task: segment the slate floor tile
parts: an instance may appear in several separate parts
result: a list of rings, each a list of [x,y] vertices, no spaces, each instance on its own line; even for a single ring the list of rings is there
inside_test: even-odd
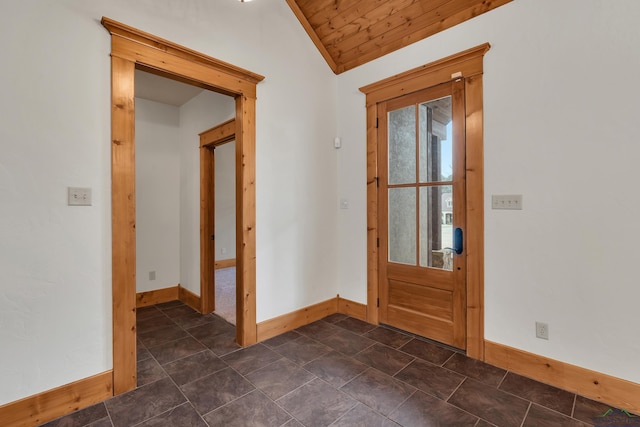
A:
[[[352,317],[348,317],[345,319],[335,323],[335,325],[348,330],[357,334],[363,334],[371,330],[376,328],[376,326]]]
[[[163,344],[167,342],[174,341],[181,338],[187,337],[188,333],[182,328],[175,324],[174,324],[145,333],[139,333],[138,338],[143,345],[148,348]]]
[[[296,363],[302,365],[323,355],[331,351],[331,348],[314,340],[305,336],[301,336],[301,337],[278,347],[276,351],[283,356]]]
[[[325,338],[317,339],[322,343],[346,355],[354,355],[375,343],[375,341],[353,333],[343,329]]]
[[[189,403],[185,403],[142,423],[135,427],[208,427],[201,417]]]
[[[451,404],[492,423],[499,427],[519,427],[524,419],[526,413],[530,402],[500,390],[474,380],[466,379],[462,385],[458,388],[448,401]]]
[[[383,373],[375,369],[371,368],[339,389],[378,412],[384,415],[388,415],[410,396],[416,389]]]
[[[209,350],[205,350],[200,352],[167,364],[163,368],[179,387],[183,385],[224,369],[229,366]]]
[[[269,339],[263,342],[264,345],[271,348],[276,348],[280,346],[296,339],[302,336],[298,332],[294,331],[289,331]]]
[[[469,358],[464,355],[456,352],[443,366],[448,369],[492,386],[497,387],[505,376],[506,372],[505,370],[488,364],[478,360]]]
[[[136,345],[138,388],[45,424],[49,427],[203,427],[244,425],[272,425],[280,427],[308,427],[331,425],[335,427],[461,426],[472,425],[479,427],[593,426],[594,418],[613,408],[606,404],[587,399],[468,358],[453,349],[386,326],[375,326],[342,314],[335,314],[294,331],[290,331],[245,349],[236,344],[236,328],[215,314],[200,315],[178,300],[167,303],[138,309]]]
[[[155,359],[151,358],[137,362],[137,386],[139,387],[166,377],[167,373],[162,368]]]
[[[175,325],[175,323],[169,318],[163,315],[161,316],[144,319],[138,319],[136,322],[136,329],[138,334],[144,334],[150,332],[154,330],[159,329],[166,327]]]
[[[204,416],[204,418],[210,426],[241,427],[263,427],[280,426],[292,418],[291,416],[270,399],[264,396],[260,391],[256,390],[226,405],[215,410]]]
[[[187,337],[149,348],[149,350],[158,362],[162,365],[193,354],[197,353],[206,349],[206,347],[188,335]]]
[[[105,404],[111,418],[114,427],[129,427],[139,423],[160,414],[185,402],[185,397],[168,377],[114,397],[106,401]]]
[[[389,375],[394,375],[415,359],[413,357],[385,345],[379,344],[374,344],[356,355],[355,358],[359,361],[375,368]]]
[[[73,413],[44,424],[42,427],[78,427],[87,425],[101,420],[108,416],[108,414],[104,403],[98,403]]]
[[[536,404],[532,404],[527,415],[522,427],[587,427],[587,425],[582,422],[569,417]]]
[[[448,399],[449,397],[462,382],[465,377],[435,365],[420,360],[416,360],[394,376],[396,378],[405,382],[417,388],[426,393],[437,397],[444,400]]]
[[[315,375],[292,362],[284,358],[277,361],[247,375],[245,378],[258,388],[270,398],[276,400],[301,386],[315,378]]]
[[[587,423],[593,424],[594,418],[604,414],[607,410],[611,409],[611,406],[604,403],[592,400],[578,395],[575,400],[575,404],[573,414],[573,418],[580,420]]]
[[[426,361],[438,365],[443,365],[454,353],[453,351],[424,340],[415,338],[399,348],[400,350]]]
[[[442,400],[422,392],[418,391],[407,400],[396,410],[390,415],[390,419],[395,421],[402,426],[430,426],[453,427],[475,426],[478,418],[459,409],[449,404]]]
[[[321,320],[318,321],[314,322],[296,329],[296,331],[313,339],[318,340],[322,338],[326,338],[341,330],[332,324]]]
[[[358,404],[355,408],[352,409],[337,421],[330,426],[332,427],[384,427],[388,420],[383,416],[379,414],[362,404]]]
[[[236,341],[236,334],[235,330],[233,331],[224,333],[211,337],[202,338],[198,339],[200,342],[212,351],[218,356],[222,356],[239,350],[242,347],[238,345]]]
[[[338,388],[350,381],[358,375],[368,369],[366,365],[340,353],[334,351],[326,354],[304,365],[305,369],[327,382],[333,386]]]
[[[255,387],[232,369],[227,368],[223,370],[187,384],[181,387],[182,391],[200,414],[203,415],[214,410],[223,405],[230,402],[243,395],[253,390]]]
[[[222,356],[222,360],[241,374],[245,375],[270,364],[283,357],[282,356],[262,344],[256,344],[252,346],[245,348],[224,356]]]
[[[355,406],[357,402],[344,393],[335,389],[319,379],[315,379],[278,400],[277,403],[298,420],[306,427],[321,427],[328,426],[346,413]]]
[[[540,382],[509,372],[499,387],[500,389],[511,393],[566,415],[571,416],[572,411],[575,398],[574,394]]]
[[[412,337],[402,333],[380,326],[364,334],[364,337],[371,339],[386,345],[393,348],[398,348],[410,341]]]

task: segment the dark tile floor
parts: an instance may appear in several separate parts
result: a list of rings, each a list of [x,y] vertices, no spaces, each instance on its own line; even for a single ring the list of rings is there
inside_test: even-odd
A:
[[[377,327],[347,316],[336,314],[242,350],[234,342],[234,327],[215,315],[199,315],[179,301],[138,309],[138,388],[132,391],[51,422],[45,426],[140,427],[176,426],[181,427],[236,426],[471,426],[592,426],[593,418],[605,412],[608,406],[471,359],[447,348],[386,327]]]

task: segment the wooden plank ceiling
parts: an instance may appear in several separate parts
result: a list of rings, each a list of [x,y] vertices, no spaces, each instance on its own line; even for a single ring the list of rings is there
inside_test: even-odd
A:
[[[286,0],[289,5],[333,71],[338,74],[375,59],[503,5],[513,0]]]

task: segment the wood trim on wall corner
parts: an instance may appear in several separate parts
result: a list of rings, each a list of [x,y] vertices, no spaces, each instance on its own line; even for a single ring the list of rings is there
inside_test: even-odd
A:
[[[178,299],[195,310],[199,312],[201,305],[201,297],[178,284]]]
[[[226,268],[235,267],[236,265],[236,259],[234,258],[232,259],[228,259],[215,261],[214,264],[214,269],[222,269]]]
[[[334,298],[267,320],[257,324],[257,332],[258,342],[268,339],[316,321],[335,313],[341,313],[361,320],[366,321],[366,305],[342,298],[339,295]]]
[[[140,292],[136,294],[136,308],[139,308],[153,305],[177,300],[179,299],[179,285],[175,286],[155,290],[147,291]]]
[[[363,321],[367,321],[367,307],[365,304],[359,303],[342,298],[338,294],[337,299],[338,300],[337,307],[337,312]]]
[[[321,319],[329,315],[336,313],[338,308],[338,302],[337,298],[333,298],[310,306],[258,323],[257,326],[257,338],[258,342],[268,339],[289,331]]]
[[[111,370],[67,384],[17,401],[0,406],[0,419],[3,427],[33,427],[55,419],[74,411],[82,409],[105,400],[113,395],[113,376]]]
[[[490,341],[485,340],[485,358],[487,363],[494,365],[556,387],[573,392],[585,397],[636,413],[640,413],[640,385],[629,381],[532,353]]]

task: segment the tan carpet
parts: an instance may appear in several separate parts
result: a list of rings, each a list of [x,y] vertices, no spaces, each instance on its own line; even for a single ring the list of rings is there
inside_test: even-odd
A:
[[[235,284],[236,276],[236,267],[232,267],[228,268],[215,270],[215,313],[229,322],[234,325],[236,324],[236,288]]]

